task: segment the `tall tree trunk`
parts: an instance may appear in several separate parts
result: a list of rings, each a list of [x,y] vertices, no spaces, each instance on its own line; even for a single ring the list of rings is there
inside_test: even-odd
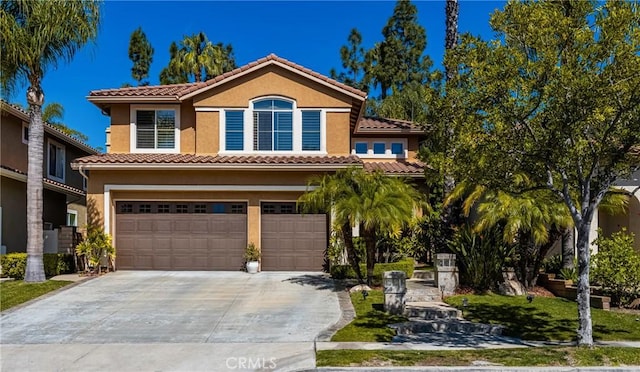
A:
[[[446,0],[445,11],[445,52],[456,47],[458,39],[458,23],[459,7],[458,0]],[[443,210],[441,217],[441,235],[445,242],[452,238],[453,231],[452,226],[455,224],[454,205],[450,203]],[[454,177],[445,169],[444,176],[443,200],[452,192],[456,184]],[[454,155],[449,153],[449,144],[454,135],[453,128],[450,126],[446,128],[447,145],[445,146],[446,156],[452,158]],[[449,83],[453,78],[455,74],[455,68],[445,62],[445,74],[446,82]]]
[[[591,347],[593,346],[592,321],[590,307],[590,296],[589,275],[590,253],[589,235],[591,224],[591,219],[592,213],[584,213],[582,220],[577,223],[577,227],[578,273],[579,277],[577,285],[577,297],[579,321],[578,338],[578,345]]]
[[[43,235],[43,161],[44,131],[42,119],[42,106],[44,102],[44,95],[39,84],[32,84],[27,91],[27,101],[29,105],[29,114],[30,120],[28,142],[28,163],[27,186],[27,261],[24,282],[45,282],[45,276],[43,262],[43,246],[44,242]]]
[[[446,18],[445,23],[446,30],[445,31],[445,50],[449,50],[454,48],[457,44],[458,36],[458,27],[459,5],[458,0],[446,0],[445,13]],[[445,63],[445,76],[447,81],[450,81],[455,73],[453,69]]]
[[[376,239],[374,231],[368,231],[364,230],[365,236],[364,236],[366,248],[367,260],[366,267],[367,265],[367,283],[370,287],[373,283],[374,268],[376,261]]]
[[[364,284],[364,279],[362,273],[360,269],[360,261],[354,246],[353,242],[352,229],[351,224],[348,222],[342,226],[341,231],[345,246],[346,247],[348,260],[356,274],[358,280],[360,284]]]
[[[563,230],[562,235],[562,248],[561,252],[562,256],[562,268],[573,268],[574,264],[575,250],[575,227],[570,227]]]

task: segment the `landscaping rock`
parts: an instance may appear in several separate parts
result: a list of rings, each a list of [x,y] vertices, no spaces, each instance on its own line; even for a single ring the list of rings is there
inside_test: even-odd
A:
[[[371,288],[368,286],[364,284],[360,284],[355,286],[348,290],[351,293],[363,291],[371,291]]]
[[[515,272],[513,270],[510,270],[503,272],[503,283],[500,283],[498,288],[500,295],[514,296],[518,296],[522,295],[526,293],[526,289],[519,281],[516,276]]]

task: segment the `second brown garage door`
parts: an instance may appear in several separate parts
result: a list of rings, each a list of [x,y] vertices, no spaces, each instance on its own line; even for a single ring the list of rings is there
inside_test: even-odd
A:
[[[323,214],[295,214],[295,203],[262,203],[261,229],[262,271],[322,271],[325,260],[325,254],[327,246],[327,216]]]
[[[163,202],[118,202],[116,206],[116,261],[118,269],[155,270],[240,270],[243,265],[243,253],[247,243],[247,220],[245,203],[209,203]]]

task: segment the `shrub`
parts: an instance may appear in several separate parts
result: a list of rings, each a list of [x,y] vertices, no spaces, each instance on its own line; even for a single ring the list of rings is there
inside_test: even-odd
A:
[[[600,229],[598,238],[595,242],[598,246],[598,253],[594,255],[592,259],[591,276],[592,281],[602,286],[605,294],[611,296],[612,304],[620,306],[628,305],[635,297],[640,295],[640,255],[634,250],[633,246],[634,236],[624,230],[614,233],[608,238],[602,236],[602,232]]]
[[[560,274],[560,272],[563,266],[562,257],[562,256],[558,254],[547,258],[543,261],[543,267],[545,272],[549,274]]]
[[[111,243],[111,236],[104,232],[103,228],[89,227],[87,231],[87,235],[86,239],[76,246],[76,252],[78,255],[83,257],[85,270],[93,269],[94,272],[99,273],[100,269],[100,262],[103,256],[108,260],[107,266],[114,267],[115,249]]]
[[[477,233],[469,226],[465,226],[458,230],[448,245],[451,251],[456,254],[460,269],[461,283],[481,292],[493,289],[502,281],[502,271],[506,261],[514,253],[514,246],[504,243],[502,230],[498,225],[481,233]]]
[[[375,264],[374,269],[373,283],[379,286],[382,282],[382,276],[385,271],[404,271],[406,274],[408,279],[412,277],[414,269],[414,263],[413,259],[406,259],[397,262],[387,263],[379,263]],[[353,279],[357,278],[353,268],[349,265],[333,265],[330,270],[331,277],[335,279]],[[366,264],[362,263],[360,266],[363,273],[366,273]]]
[[[43,258],[44,268],[46,277],[50,277],[62,274],[71,273],[75,271],[74,259],[73,255],[67,254],[44,253]],[[2,268],[2,277],[10,277],[19,280],[25,279],[24,278],[26,268],[27,254],[25,253],[12,253],[0,256],[0,264]]]
[[[244,257],[247,262],[252,262],[259,261],[261,254],[253,242],[252,242],[247,245],[247,246],[244,253]]]

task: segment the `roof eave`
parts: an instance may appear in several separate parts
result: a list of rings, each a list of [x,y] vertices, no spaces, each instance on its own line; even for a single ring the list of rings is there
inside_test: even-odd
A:
[[[94,163],[71,163],[72,169],[76,170],[80,169],[91,170],[206,170],[223,170],[236,169],[240,170],[285,171],[328,171],[347,168],[353,166],[364,166],[360,163],[338,164],[320,164],[316,165],[312,164],[240,164],[236,163],[220,164],[191,164],[169,163],[157,163],[153,164],[139,163],[118,163],[114,164]]]
[[[119,103],[142,102],[168,102],[177,103],[182,102],[178,96],[90,96],[92,95],[86,97],[88,101],[89,101],[95,104],[100,103]]]

